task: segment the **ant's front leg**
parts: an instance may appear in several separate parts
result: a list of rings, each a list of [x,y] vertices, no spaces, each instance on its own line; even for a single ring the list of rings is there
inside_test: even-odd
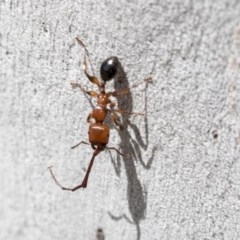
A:
[[[97,97],[98,95],[98,93],[94,91],[88,91],[83,88],[80,84],[75,82],[71,82],[71,86],[74,88],[76,88],[80,89],[83,93],[87,94],[92,97]]]

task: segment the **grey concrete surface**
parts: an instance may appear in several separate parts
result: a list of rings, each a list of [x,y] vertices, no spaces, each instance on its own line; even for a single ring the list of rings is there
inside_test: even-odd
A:
[[[93,1],[1,0],[0,5],[0,197],[0,240],[15,240],[104,239],[120,240],[225,239],[240,239],[240,89],[240,2],[232,0],[200,1],[107,1]],[[46,168],[51,165],[59,181],[66,186],[74,186],[82,180],[92,153],[90,146],[81,146],[73,151],[69,148],[80,140],[87,140],[88,125],[85,120],[92,108],[88,98],[70,86],[70,81],[77,81],[90,90],[95,88],[87,80],[79,64],[83,60],[84,52],[74,39],[77,35],[81,36],[88,48],[95,74],[99,77],[99,67],[102,61],[112,55],[118,56],[122,65],[122,77],[132,85],[151,75],[154,81],[146,89],[144,83],[130,90],[132,94],[117,100],[121,106],[136,112],[146,112],[145,116],[123,116],[125,129],[122,133],[112,126],[109,146],[114,146],[130,154],[130,159],[123,159],[114,152],[105,151],[97,157],[90,176],[88,188],[74,192],[64,192],[55,185]],[[97,237],[97,228],[102,228],[103,233]],[[114,90],[114,82],[109,82],[109,88]]]

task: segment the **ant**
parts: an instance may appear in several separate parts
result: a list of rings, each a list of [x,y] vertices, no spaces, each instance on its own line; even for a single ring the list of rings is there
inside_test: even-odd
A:
[[[107,82],[115,77],[119,66],[119,62],[118,58],[114,56],[108,58],[102,62],[100,69],[101,81],[95,76],[91,76],[88,72],[88,68],[86,59],[86,55],[89,57],[88,51],[85,45],[79,37],[75,37],[79,45],[84,48],[85,52],[84,61],[84,72],[89,81],[94,84],[98,86],[99,92],[85,90],[79,83],[72,82],[71,84],[73,88],[79,88],[83,92],[89,96],[97,98],[97,106],[93,110],[88,116],[87,121],[90,124],[88,133],[89,137],[89,142],[82,141],[75,145],[70,148],[73,149],[82,144],[90,145],[94,151],[91,159],[86,173],[82,183],[72,188],[67,188],[62,186],[57,180],[51,168],[53,167],[48,168],[50,172],[52,177],[57,185],[63,190],[71,191],[75,191],[81,188],[87,188],[88,178],[96,156],[102,151],[106,150],[104,149],[114,150],[122,156],[127,157],[127,154],[122,153],[114,147],[107,147],[109,139],[110,131],[109,127],[104,123],[109,112],[111,117],[111,119],[120,130],[124,128],[121,123],[118,119],[118,113],[123,114],[133,114],[144,115],[141,113],[130,113],[122,110],[116,107],[116,103],[114,103],[109,97],[115,97],[125,95],[129,93],[129,88],[124,88],[118,91],[108,92],[105,91],[105,87]],[[150,78],[145,80],[150,80]]]

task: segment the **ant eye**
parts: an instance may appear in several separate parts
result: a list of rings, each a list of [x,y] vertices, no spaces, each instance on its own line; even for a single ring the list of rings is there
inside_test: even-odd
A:
[[[118,58],[116,57],[111,57],[107,59],[102,63],[100,70],[101,77],[103,81],[108,81],[112,79],[116,74],[118,67],[119,61],[118,63]]]

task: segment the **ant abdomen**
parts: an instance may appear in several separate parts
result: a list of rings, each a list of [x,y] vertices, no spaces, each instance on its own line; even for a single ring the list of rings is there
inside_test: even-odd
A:
[[[114,56],[108,58],[101,64],[100,73],[101,77],[103,81],[108,81],[112,79],[116,74],[118,69],[119,63],[118,58]]]

